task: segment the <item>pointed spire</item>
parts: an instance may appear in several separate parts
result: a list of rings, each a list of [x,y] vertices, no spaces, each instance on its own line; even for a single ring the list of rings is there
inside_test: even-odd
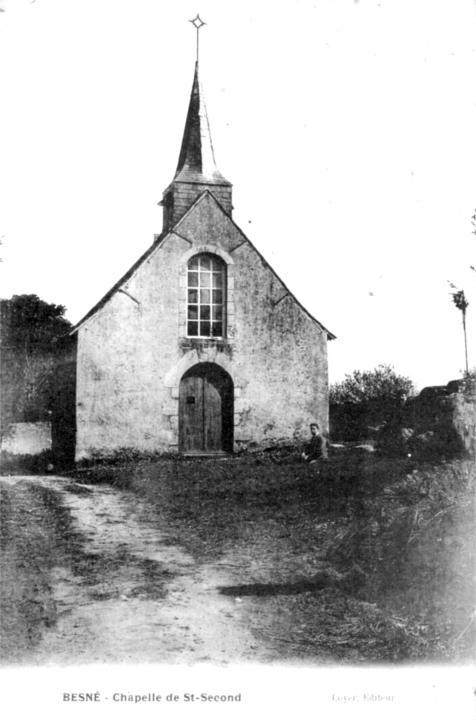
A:
[[[164,209],[164,231],[170,230],[188,210],[197,199],[206,191],[210,192],[221,205],[224,210],[231,215],[233,209],[232,200],[232,184],[226,180],[216,167],[203,91],[199,78],[199,66],[196,62],[193,84],[177,169],[173,181],[164,192],[161,204]]]
[[[218,170],[216,166],[203,90],[199,78],[199,66],[197,61],[195,68],[195,73],[179,159],[174,181],[224,185],[229,183]]]
[[[208,192],[217,200],[225,211],[231,215],[233,209],[232,200],[232,186],[217,169],[215,160],[203,90],[199,78],[199,31],[205,24],[198,15],[191,21],[197,32],[197,58],[191,95],[177,168],[173,181],[164,192],[161,204],[164,209],[163,230],[168,231],[177,223],[203,193]]]

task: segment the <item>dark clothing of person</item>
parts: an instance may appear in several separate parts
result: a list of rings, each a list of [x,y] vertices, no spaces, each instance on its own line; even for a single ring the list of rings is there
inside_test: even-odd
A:
[[[308,461],[315,460],[319,458],[328,458],[327,446],[327,442],[324,436],[320,435],[314,435],[306,447],[305,453]]]

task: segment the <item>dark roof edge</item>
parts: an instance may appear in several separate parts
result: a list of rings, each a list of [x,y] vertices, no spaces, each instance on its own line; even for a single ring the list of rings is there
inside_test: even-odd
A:
[[[245,241],[249,243],[253,249],[258,255],[264,264],[273,274],[283,286],[287,292],[310,319],[319,326],[322,330],[326,332],[329,340],[333,340],[337,337],[321,323],[307,310],[279,276],[273,268],[267,261],[249,238],[244,233],[231,216],[223,207],[219,201],[215,198],[209,190],[205,190],[202,194],[199,199],[205,194],[209,193],[213,199],[241,235]],[[233,248],[230,253],[234,252]]]
[[[72,335],[76,333],[83,324],[97,313],[120,288],[134,273],[140,266],[152,253],[161,243],[169,233],[163,231],[154,242],[120,279],[91,309],[72,329],[68,335]]]
[[[101,299],[74,327],[69,334],[72,335],[79,329],[81,325],[96,314],[107,302],[120,287],[125,282],[129,279],[140,266],[164,240],[168,236],[174,233],[175,228],[179,225],[182,220],[187,217],[199,201],[207,191],[211,196],[210,190],[205,190],[194,202],[186,212],[169,231],[163,232],[157,237],[152,246],[148,248],[145,252],[134,264],[120,279]],[[212,195],[213,199],[217,199]],[[220,204],[220,208],[224,211]]]

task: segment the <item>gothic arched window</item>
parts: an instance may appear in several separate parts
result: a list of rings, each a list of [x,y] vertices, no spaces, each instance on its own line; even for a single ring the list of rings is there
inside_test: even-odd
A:
[[[191,337],[224,338],[226,334],[226,315],[225,310],[226,288],[226,265],[219,257],[209,254],[201,254],[191,257],[187,267],[187,335]]]

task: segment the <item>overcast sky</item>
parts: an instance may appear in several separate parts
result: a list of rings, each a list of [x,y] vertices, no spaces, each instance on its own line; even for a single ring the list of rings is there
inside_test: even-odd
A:
[[[46,301],[66,305],[68,318],[76,323],[144,252],[162,227],[161,209],[157,205],[176,168],[194,71],[195,31],[189,22],[198,12],[207,24],[201,31],[201,70],[217,164],[234,186],[235,220],[298,298],[337,337],[329,349],[330,381],[341,380],[346,373],[388,362],[422,387],[456,378],[465,364],[461,316],[451,302],[448,279],[467,294],[470,365],[476,365],[476,272],[476,240],[470,219],[476,208],[476,7],[473,0],[339,0],[223,1],[93,0],[4,0],[0,4],[0,62],[1,131],[0,186],[2,248],[1,297],[33,292]]]

